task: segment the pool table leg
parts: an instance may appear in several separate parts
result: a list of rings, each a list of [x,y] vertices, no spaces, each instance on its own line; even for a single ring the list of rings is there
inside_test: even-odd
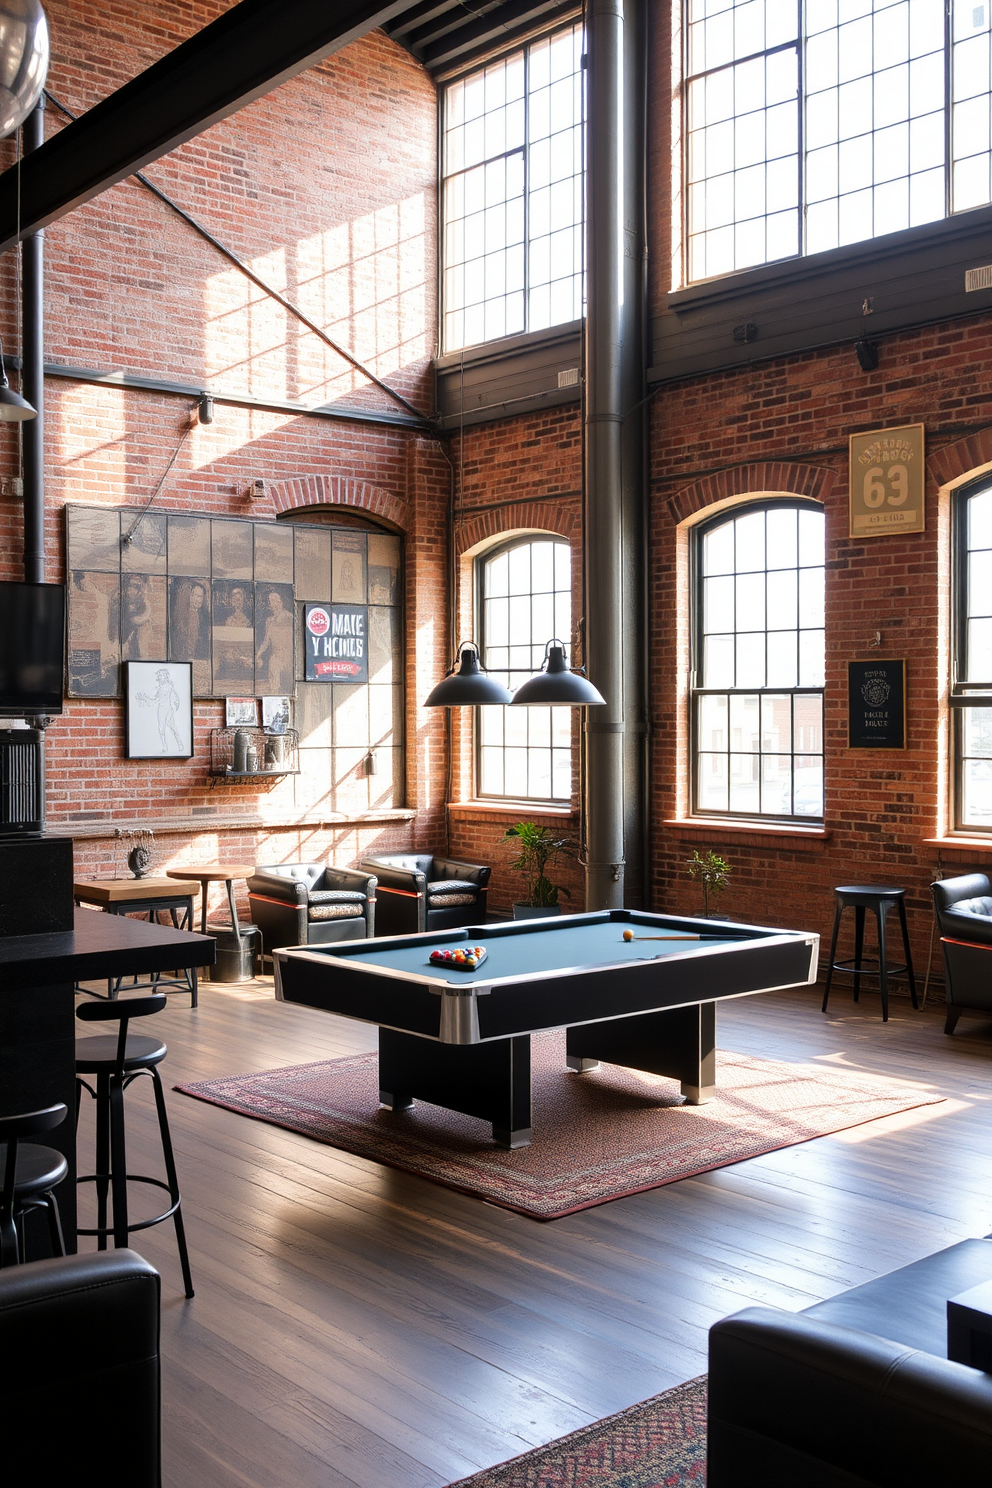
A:
[[[715,1002],[704,1003],[569,1028],[566,1037],[566,1059],[571,1069],[588,1069],[598,1060],[679,1080],[685,1102],[695,1105],[710,1101],[715,1094]]]
[[[532,1128],[530,1038],[526,1035],[472,1045],[451,1045],[380,1027],[379,1032],[379,1100],[396,1111],[410,1108],[418,1099],[491,1122],[494,1142],[509,1149],[530,1144]]]

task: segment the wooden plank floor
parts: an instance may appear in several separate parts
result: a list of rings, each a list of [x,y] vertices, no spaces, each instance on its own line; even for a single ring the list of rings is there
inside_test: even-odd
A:
[[[817,994],[804,991],[733,1002],[720,1010],[721,1046],[790,1061],[817,1061],[904,1079],[947,1096],[945,1104],[903,1114],[544,1224],[174,1093],[169,1098],[197,1294],[184,1301],[171,1225],[138,1236],[137,1246],[162,1271],[166,1488],[436,1488],[685,1380],[706,1368],[706,1328],[721,1316],[755,1302],[797,1309],[963,1238],[992,1231],[992,1024],[966,1018],[953,1038],[944,1037],[940,1010],[914,1014],[900,998],[886,1027],[871,996],[856,1010],[843,992],[823,1018]],[[177,995],[155,1025],[170,1045],[165,1081],[171,1083],[344,1055],[374,1047],[374,1030],[273,1000],[270,984],[253,988],[204,985],[199,1010]],[[157,1149],[151,1101],[135,1089],[128,1122],[131,1167],[154,1173]],[[92,1127],[81,1126],[81,1168]]]

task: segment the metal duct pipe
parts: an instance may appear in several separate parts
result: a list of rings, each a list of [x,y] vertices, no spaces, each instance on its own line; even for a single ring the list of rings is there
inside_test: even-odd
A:
[[[623,792],[626,905],[633,908],[648,908],[649,822],[647,735],[647,556],[648,550],[646,478],[645,347],[648,341],[646,270],[646,76],[648,55],[646,9],[643,0],[624,0],[623,165],[623,259],[621,367],[623,421],[621,474],[623,594],[623,694],[625,727]]]
[[[24,528],[24,578],[30,582],[45,582],[44,407],[44,231],[40,230],[23,240],[21,248],[22,258],[22,364],[20,392],[37,409],[37,417],[21,424],[23,473]],[[22,125],[22,150],[25,155],[40,147],[44,140],[44,95]]]
[[[622,504],[621,500],[623,400],[621,361],[623,321],[624,69],[624,0],[590,0],[587,31],[588,93],[586,221],[587,308],[585,355],[584,491],[585,652],[588,677],[604,696],[607,705],[586,711],[585,841],[586,845],[586,904],[591,910],[624,906],[624,646]]]

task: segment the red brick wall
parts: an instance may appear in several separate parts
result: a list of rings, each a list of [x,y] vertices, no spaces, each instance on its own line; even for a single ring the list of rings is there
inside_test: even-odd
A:
[[[985,848],[935,842],[947,828],[949,486],[992,463],[992,393],[992,318],[984,317],[885,339],[878,371],[865,375],[847,346],[687,382],[658,391],[652,406],[651,568],[653,889],[655,908],[698,909],[699,892],[682,867],[694,846],[711,846],[728,856],[735,872],[718,908],[735,918],[814,929],[827,936],[833,919],[833,886],[847,882],[890,883],[906,886],[916,966],[926,963],[932,919],[928,886],[936,871],[989,862]],[[688,808],[686,679],[688,662],[687,520],[718,502],[768,491],[794,491],[822,500],[827,521],[826,833],[818,838],[744,831],[731,825],[679,826]],[[854,431],[923,421],[927,432],[927,532],[853,540],[848,537],[847,436]],[[847,748],[846,662],[874,656],[907,658],[908,742],[904,751]]]
[[[123,703],[73,699],[48,734],[50,826],[77,834],[77,870],[106,873],[123,860],[113,827],[157,826],[156,866],[222,856],[249,861],[330,853],[342,864],[372,848],[403,848],[435,837],[442,807],[439,721],[416,714],[414,703],[444,657],[445,551],[446,466],[432,442],[398,429],[225,405],[222,391],[351,408],[396,409],[390,399],[252,285],[163,204],[129,179],[52,225],[46,232],[46,360],[214,387],[219,392],[213,425],[193,429],[156,503],[159,508],[273,519],[293,498],[350,504],[406,531],[410,682],[408,799],[414,819],[298,825],[284,787],[212,786],[207,773],[209,729],[222,723],[222,703],[196,703],[194,760],[160,763],[123,759]],[[431,80],[410,56],[380,33],[373,33],[147,167],[148,176],[386,381],[429,412],[436,329],[436,94]],[[141,506],[152,493],[189,421],[192,399],[51,378],[46,382],[47,577],[63,578],[62,506],[67,500]],[[47,6],[53,53],[48,89],[78,114],[227,9],[226,4],[161,0],[141,6],[53,0]],[[0,490],[0,573],[18,578],[22,551],[20,502]],[[6,346],[13,345],[14,258],[0,262]],[[0,476],[17,474],[16,430],[0,425]],[[266,480],[268,496],[250,504],[237,492],[256,477]],[[49,105],[48,134],[64,128],[64,118]],[[12,159],[13,142],[3,141],[0,166]]]

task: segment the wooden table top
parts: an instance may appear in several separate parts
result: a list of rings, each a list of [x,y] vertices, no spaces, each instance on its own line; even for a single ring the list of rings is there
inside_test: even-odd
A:
[[[245,879],[255,873],[255,865],[224,865],[215,864],[194,867],[186,866],[172,870],[165,870],[169,879],[195,879],[204,883]]]
[[[76,881],[72,887],[75,898],[92,903],[113,904],[129,901],[139,901],[156,898],[192,896],[199,892],[199,883],[194,881],[179,882],[171,876],[110,880]]]
[[[15,995],[17,989],[121,975],[214,964],[217,944],[214,938],[86,909],[74,910],[74,931],[0,938],[0,996]]]

